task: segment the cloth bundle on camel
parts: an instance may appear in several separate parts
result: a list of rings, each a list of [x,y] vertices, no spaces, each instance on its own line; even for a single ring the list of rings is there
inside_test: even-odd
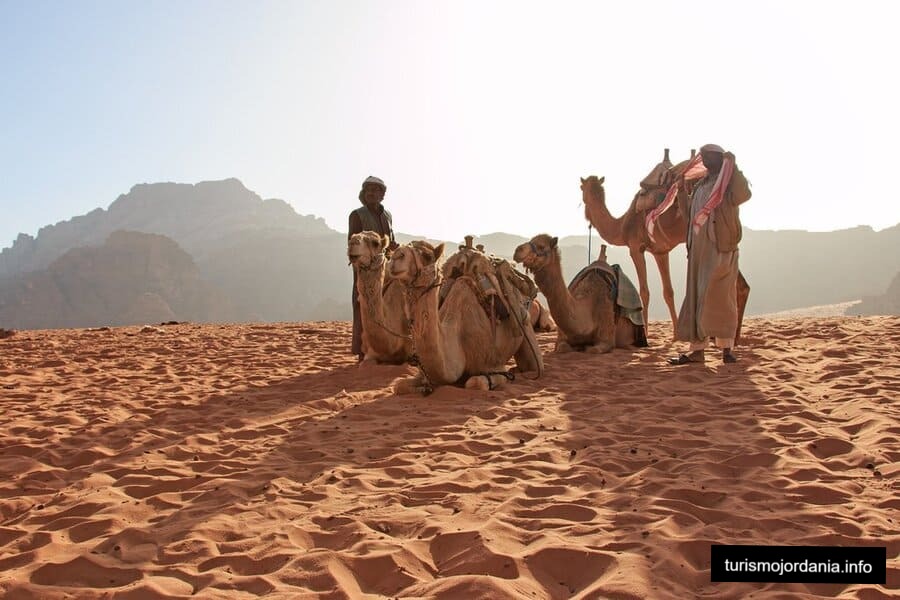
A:
[[[669,157],[669,150],[667,147],[664,151],[664,159],[654,167],[649,174],[642,179],[640,183],[640,189],[635,196],[635,211],[644,211],[653,209],[664,199],[666,194],[665,190],[669,181],[670,173],[673,165]]]
[[[664,213],[673,205],[680,189],[680,182],[684,181],[685,185],[698,181],[706,176],[708,172],[702,161],[702,154],[698,153],[685,164],[680,164],[672,169],[671,177],[673,181],[663,201],[647,215],[646,220],[647,232],[651,239],[655,239],[653,235],[656,221]],[[734,161],[730,156],[726,156],[717,177],[708,201],[697,214],[692,224],[693,229],[696,234],[712,212],[722,201],[734,170]]]
[[[517,321],[525,323],[528,319],[528,310],[532,301],[537,297],[538,290],[531,278],[515,269],[507,260],[490,255],[485,254],[483,250],[474,248],[468,243],[442,266],[444,279],[441,285],[439,301],[440,304],[455,284],[462,283],[471,287],[488,317],[492,319],[506,320],[514,311]]]

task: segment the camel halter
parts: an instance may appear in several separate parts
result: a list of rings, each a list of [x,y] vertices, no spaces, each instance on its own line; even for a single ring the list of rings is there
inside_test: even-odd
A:
[[[542,252],[538,251],[537,247],[533,241],[529,240],[528,244],[532,253],[540,257],[545,257],[549,255],[550,250],[546,250]]]
[[[366,271],[381,267],[383,264],[385,259],[385,255],[383,251],[382,252],[373,257],[372,261],[366,266],[359,264],[355,266],[361,270],[366,270]]]
[[[425,288],[425,291],[441,285],[441,275],[436,265],[430,265],[434,267],[434,279],[429,283],[417,283],[420,277],[429,275],[426,267],[421,264],[419,253],[413,249],[409,248],[413,255],[416,272],[410,283],[407,287],[414,289],[421,289]]]

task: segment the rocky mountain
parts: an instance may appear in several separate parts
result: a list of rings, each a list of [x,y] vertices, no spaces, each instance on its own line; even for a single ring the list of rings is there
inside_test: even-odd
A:
[[[198,261],[198,268],[205,278],[234,303],[243,321],[274,321],[345,320],[353,317],[350,303],[352,280],[351,268],[348,264],[346,235],[331,231],[325,234],[311,235],[296,231],[278,230],[258,230],[236,233],[207,250]]]
[[[868,296],[863,298],[862,302],[848,309],[847,314],[860,315],[900,315],[900,272],[898,272],[888,287],[887,291],[883,294],[875,296]]]
[[[225,321],[235,319],[238,315],[227,298],[203,281],[192,257],[170,239],[160,235],[132,232],[116,231],[101,246],[72,249],[52,262],[47,268],[6,278],[0,289],[0,323],[15,329],[108,326],[163,322],[171,320],[206,321]]]
[[[346,261],[346,234],[330,230],[320,218],[299,215],[282,200],[263,200],[234,179],[192,185],[167,183],[138,185],[104,208],[42,229],[35,238],[23,235],[0,253],[0,327],[55,327],[167,320],[171,312],[179,320],[292,321],[349,319],[352,272]],[[900,225],[876,233],[868,226],[820,234],[802,231],[759,231],[746,229],[741,246],[741,267],[752,288],[747,315],[761,314],[871,297],[872,312],[891,312],[889,305],[875,301],[900,267]],[[167,236],[180,253],[162,249],[166,243],[123,245],[115,233],[111,246],[135,261],[137,252],[156,252],[150,260],[157,272],[185,273],[183,293],[197,301],[180,301],[176,288],[142,289],[139,280],[123,280],[121,269],[110,256],[95,264],[91,258],[114,232],[125,229]],[[586,235],[560,238],[565,278],[571,278],[599,252],[601,241],[595,232],[589,253]],[[508,258],[527,237],[505,233],[495,233],[475,238],[488,252]],[[652,257],[647,255],[652,319],[669,319],[661,297],[659,277]],[[678,304],[683,296],[686,256],[683,245],[670,254],[672,277]],[[609,262],[621,264],[625,273],[637,284],[636,274],[626,248],[608,247]],[[130,290],[141,288],[140,295],[113,304],[107,298],[115,289]],[[3,312],[13,305],[19,306],[28,301],[28,312]],[[396,238],[402,243],[420,236],[398,233]],[[464,240],[447,241],[449,252]],[[211,298],[202,310],[198,297]],[[528,236],[541,232],[538,223]],[[103,279],[108,267],[109,282]]]
[[[171,238],[195,258],[202,258],[207,251],[228,243],[227,238],[234,233],[275,228],[307,235],[319,235],[333,233],[320,218],[299,215],[283,200],[273,199],[265,200],[249,190],[237,178],[193,184],[161,183],[135,185],[128,193],[118,197],[106,210],[99,208],[89,213],[41,229],[35,238],[21,233],[11,247],[0,250],[0,278],[42,269],[72,248],[101,245],[114,231],[123,230],[160,234]]]

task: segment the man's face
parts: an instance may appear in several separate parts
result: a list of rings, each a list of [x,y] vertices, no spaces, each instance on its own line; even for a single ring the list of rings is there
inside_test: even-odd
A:
[[[714,174],[719,172],[723,163],[723,154],[716,152],[701,152],[701,158],[702,162],[709,172]]]
[[[367,207],[376,205],[382,201],[384,196],[384,190],[381,186],[373,184],[366,184],[363,189],[363,201]]]

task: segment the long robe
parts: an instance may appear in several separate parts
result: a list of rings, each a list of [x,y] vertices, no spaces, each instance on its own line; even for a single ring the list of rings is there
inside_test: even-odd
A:
[[[687,243],[688,251],[687,281],[684,300],[679,315],[676,335],[678,340],[690,342],[701,342],[710,337],[734,339],[738,324],[737,285],[739,251],[719,252],[716,241],[715,224],[717,208],[697,233],[693,232],[692,223],[698,211],[705,205],[714,184],[714,178],[709,177],[698,184],[692,196]]]

